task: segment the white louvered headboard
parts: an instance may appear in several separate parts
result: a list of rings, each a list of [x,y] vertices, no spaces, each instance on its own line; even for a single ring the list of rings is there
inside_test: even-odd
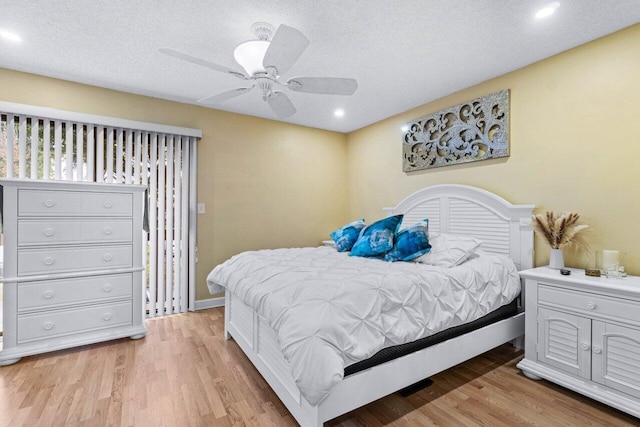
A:
[[[445,184],[424,188],[407,197],[394,207],[385,208],[387,216],[404,214],[403,226],[410,226],[426,218],[429,220],[429,231],[466,235],[482,240],[482,249],[489,252],[508,255],[520,270],[533,268],[533,232],[529,225],[534,205],[514,205],[499,196],[482,189],[465,185]]]

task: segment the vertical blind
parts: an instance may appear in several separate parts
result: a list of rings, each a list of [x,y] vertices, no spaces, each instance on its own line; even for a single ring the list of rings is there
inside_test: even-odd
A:
[[[97,123],[32,115],[0,110],[0,177],[7,178],[137,184],[146,186],[148,190],[148,204],[149,232],[146,252],[147,268],[144,276],[147,290],[147,313],[150,318],[194,309],[195,263],[196,190],[195,181],[198,131],[189,129],[191,135],[152,131],[157,128],[162,131],[175,129],[148,123],[147,130],[127,127],[109,126],[108,122],[140,123],[117,120],[96,120]],[[98,117],[78,114],[79,118]]]

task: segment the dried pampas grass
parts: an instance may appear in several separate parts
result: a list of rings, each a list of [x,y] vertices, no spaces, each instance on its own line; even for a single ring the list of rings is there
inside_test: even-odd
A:
[[[588,248],[588,244],[586,240],[584,231],[590,227],[584,224],[579,224],[580,215],[576,213],[564,213],[559,216],[553,212],[546,212],[541,214],[534,214],[532,217],[531,228],[537,233],[549,244],[552,249],[562,249],[569,246],[573,246],[581,248]]]

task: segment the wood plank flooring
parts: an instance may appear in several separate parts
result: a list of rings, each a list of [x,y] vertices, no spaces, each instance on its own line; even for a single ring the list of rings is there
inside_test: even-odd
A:
[[[224,310],[218,308],[147,321],[148,337],[137,341],[126,339],[25,358],[15,365],[0,368],[0,426],[293,426],[298,425],[233,340],[223,340]],[[327,426],[512,426],[519,425],[542,426],[640,426],[640,420],[545,381],[533,381],[524,377],[514,365],[522,358],[522,352],[508,345],[504,345],[434,377],[434,385],[406,398],[393,394],[329,422]]]

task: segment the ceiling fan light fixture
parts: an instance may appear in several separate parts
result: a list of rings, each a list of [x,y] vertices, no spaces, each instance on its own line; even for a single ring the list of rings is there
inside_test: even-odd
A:
[[[258,72],[265,72],[263,65],[263,58],[271,42],[262,40],[252,40],[243,43],[236,47],[234,54],[235,61],[243,67],[250,77]]]

